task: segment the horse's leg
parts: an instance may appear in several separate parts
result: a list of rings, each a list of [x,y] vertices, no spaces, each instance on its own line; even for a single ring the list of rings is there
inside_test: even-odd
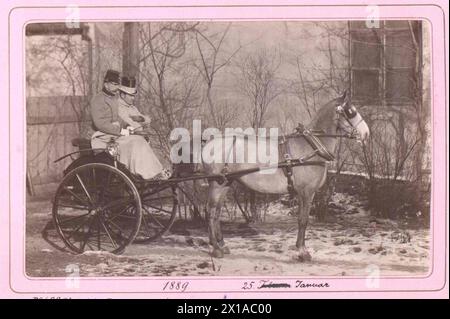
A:
[[[209,237],[210,243],[213,247],[212,256],[218,258],[222,258],[224,253],[222,246],[224,245],[223,238],[220,227],[220,223],[219,219],[220,215],[220,207],[226,193],[227,188],[222,187],[215,181],[210,184],[209,190],[208,201],[208,206],[209,216],[208,221]]]
[[[310,196],[304,193],[298,195],[298,233],[296,245],[298,249],[299,255],[299,260],[302,262],[311,260],[311,256],[306,248],[305,242],[306,228],[307,228],[312,201],[313,195]]]
[[[224,254],[230,254],[230,250],[225,244],[223,237],[220,221],[219,220],[216,224],[217,230],[216,228],[216,232],[218,244]],[[227,186],[223,188],[222,187],[217,209],[218,209],[219,213],[219,216],[222,208],[223,203],[226,198],[226,195],[229,189],[229,187]]]

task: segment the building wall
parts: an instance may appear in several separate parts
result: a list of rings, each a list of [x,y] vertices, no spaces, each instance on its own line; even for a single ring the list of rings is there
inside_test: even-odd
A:
[[[53,161],[66,154],[77,150],[71,145],[71,140],[79,136],[80,118],[80,113],[86,104],[84,97],[70,96],[50,96],[48,97],[29,97],[27,100],[27,172],[33,184],[38,185],[59,181],[66,166],[70,163],[70,159],[66,159],[57,163]]]

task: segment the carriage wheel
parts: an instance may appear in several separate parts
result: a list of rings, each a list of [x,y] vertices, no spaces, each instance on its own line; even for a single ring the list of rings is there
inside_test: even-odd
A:
[[[97,163],[92,163],[81,166],[70,171],[64,178],[58,188],[53,203],[53,219],[58,233],[69,248],[76,253],[81,253],[87,250],[101,250],[116,253],[122,252],[126,246],[132,242],[138,232],[141,222],[141,201],[138,191],[130,179],[122,172],[113,166]]]
[[[147,191],[142,197],[142,220],[140,229],[134,241],[136,243],[147,243],[157,239],[166,233],[174,223],[176,216],[178,204],[177,196],[175,187],[168,185],[161,185],[160,187]]]

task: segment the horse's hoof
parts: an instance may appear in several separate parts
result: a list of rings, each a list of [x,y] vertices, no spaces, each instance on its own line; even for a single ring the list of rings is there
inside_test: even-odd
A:
[[[214,249],[212,253],[212,257],[217,258],[223,258],[224,256],[224,252],[220,249]]]
[[[225,246],[221,248],[221,249],[224,255],[225,254],[230,254],[230,249],[227,247]]]
[[[298,257],[298,258],[300,262],[310,262],[312,259],[311,254],[310,256],[309,252],[305,251],[306,252],[301,252]]]

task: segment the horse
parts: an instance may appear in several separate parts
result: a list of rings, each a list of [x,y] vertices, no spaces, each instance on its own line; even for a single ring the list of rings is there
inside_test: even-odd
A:
[[[263,174],[256,172],[238,177],[237,180],[252,190],[262,193],[281,194],[289,193],[293,186],[298,205],[298,231],[296,245],[300,262],[311,261],[311,256],[305,245],[305,235],[312,203],[315,193],[325,182],[327,174],[327,164],[323,165],[314,165],[296,166],[291,168],[292,175],[290,185],[283,169],[277,167],[271,174]],[[370,135],[369,127],[345,94],[332,100],[321,107],[308,126],[313,131],[321,131],[325,133],[320,138],[321,145],[328,151],[335,152],[340,132],[355,131],[363,143]],[[209,180],[207,209],[208,229],[210,244],[213,249],[211,255],[216,258],[222,258],[231,252],[224,241],[219,220],[220,210],[229,188],[229,183],[221,182],[217,180]],[[224,175],[224,171],[230,173],[251,168],[268,166],[266,163],[226,163],[225,157],[235,150],[216,147],[210,143],[220,143],[220,145],[227,145],[224,140],[227,136],[212,139],[206,143],[202,151],[202,157],[212,154],[205,154],[205,150],[221,150],[222,154],[217,154],[223,159],[221,162],[203,163],[203,169],[208,174],[220,174]],[[309,143],[302,134],[286,136],[285,147],[291,157],[297,159],[307,156],[312,160],[321,160],[325,162],[319,155],[310,156],[314,150],[313,146]],[[250,143],[255,143],[247,138],[245,147],[248,151]],[[254,151],[258,145],[251,145]],[[235,136],[237,139],[246,137]]]

